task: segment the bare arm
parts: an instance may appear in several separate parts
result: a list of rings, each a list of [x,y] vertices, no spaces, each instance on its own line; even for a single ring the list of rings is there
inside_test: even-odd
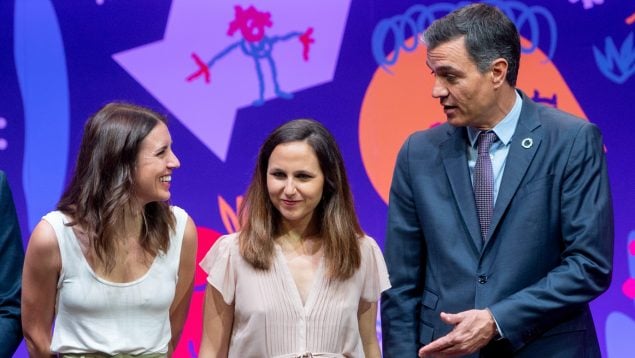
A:
[[[23,272],[22,295],[22,323],[23,331],[30,357],[35,358],[52,356],[50,349],[52,334],[52,328],[55,311],[55,302],[57,294],[57,283],[62,266],[59,248],[55,232],[49,223],[41,220],[32,233],[27,248]]]
[[[168,355],[171,356],[177,346],[187,315],[193,290],[196,259],[197,243],[198,243],[196,227],[192,219],[188,217],[182,244],[179,270],[175,296],[170,309],[171,338]]]
[[[381,354],[377,338],[376,324],[377,322],[377,302],[370,302],[360,301],[358,312],[358,324],[365,357],[370,358],[381,358]]]
[[[206,290],[204,308],[203,329],[199,354],[199,358],[206,358],[227,357],[234,316],[234,306],[226,304],[223,299],[222,294],[214,287],[208,284]]]

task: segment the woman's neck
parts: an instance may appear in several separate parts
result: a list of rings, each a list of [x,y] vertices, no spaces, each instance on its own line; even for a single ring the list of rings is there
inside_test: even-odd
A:
[[[291,230],[281,234],[275,241],[280,245],[284,252],[295,252],[302,255],[307,255],[311,256],[320,251],[323,242],[320,236],[315,234],[309,234],[301,233]]]
[[[116,236],[124,240],[135,239],[139,239],[141,235],[142,228],[143,222],[143,213],[142,209],[138,209],[130,207],[126,207],[121,210],[121,214],[119,216],[116,221],[117,229],[115,230]]]

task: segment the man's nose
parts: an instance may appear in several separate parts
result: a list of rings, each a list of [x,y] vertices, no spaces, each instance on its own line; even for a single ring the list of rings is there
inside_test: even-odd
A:
[[[439,79],[435,77],[434,86],[433,84],[432,93],[432,97],[435,98],[440,98],[445,97],[448,95],[448,91],[446,86]]]

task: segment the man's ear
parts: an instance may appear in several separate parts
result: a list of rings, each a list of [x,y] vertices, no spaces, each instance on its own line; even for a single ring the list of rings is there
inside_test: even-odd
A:
[[[508,62],[503,58],[497,58],[492,62],[491,66],[491,70],[492,82],[496,88],[505,83],[508,69]]]

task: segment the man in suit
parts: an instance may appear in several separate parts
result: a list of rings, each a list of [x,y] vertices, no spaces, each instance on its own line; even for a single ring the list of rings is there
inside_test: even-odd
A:
[[[20,230],[16,212],[10,189],[4,172],[0,171],[0,357],[11,357],[22,340],[21,320],[20,309],[21,277],[24,255]]]
[[[600,351],[588,303],[609,288],[612,269],[613,226],[611,198],[601,134],[595,125],[555,109],[536,104],[515,87],[520,57],[519,35],[513,23],[497,8],[481,3],[463,7],[434,22],[423,34],[427,49],[427,64],[435,77],[432,96],[439,99],[448,123],[410,135],[399,152],[391,188],[385,253],[392,285],[383,295],[381,304],[384,356],[389,357],[439,356],[600,357]]]

